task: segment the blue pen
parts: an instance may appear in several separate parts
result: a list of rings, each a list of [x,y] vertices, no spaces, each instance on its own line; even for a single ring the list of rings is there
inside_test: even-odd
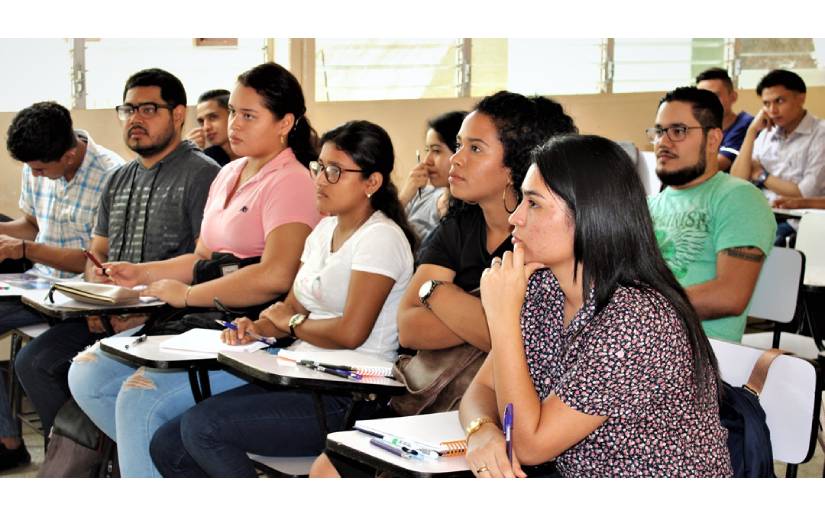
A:
[[[509,403],[505,406],[503,428],[506,446],[506,452],[510,463],[512,466],[513,458],[512,435],[513,422],[514,418],[513,411],[513,407],[512,403]]]
[[[275,345],[277,340],[273,337],[265,337],[251,332],[247,332],[248,335],[259,341],[269,345]],[[237,325],[234,323],[221,320],[215,320],[215,322],[227,329],[232,329],[237,331]]]
[[[362,376],[361,374],[354,372],[323,365],[317,362],[309,360],[300,360],[297,364],[316,370],[344,378],[355,380],[361,380]]]

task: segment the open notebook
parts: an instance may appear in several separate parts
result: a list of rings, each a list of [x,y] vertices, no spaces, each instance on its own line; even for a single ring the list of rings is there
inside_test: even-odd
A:
[[[307,360],[330,367],[339,366],[345,366],[364,376],[392,376],[393,363],[367,354],[351,350],[307,351],[294,351],[283,349],[278,352],[278,357],[296,361]]]
[[[266,343],[256,342],[244,345],[229,345],[222,342],[220,338],[221,330],[199,329],[192,329],[163,341],[159,346],[160,350],[190,351],[206,353],[216,353],[231,351],[244,351],[249,352],[254,351],[268,347]]]
[[[466,442],[463,429],[460,423],[457,411],[404,417],[386,418],[370,420],[359,420],[355,422],[354,428],[365,433],[381,438],[395,438],[410,444],[413,448],[434,450],[443,456],[460,455],[466,452]]]

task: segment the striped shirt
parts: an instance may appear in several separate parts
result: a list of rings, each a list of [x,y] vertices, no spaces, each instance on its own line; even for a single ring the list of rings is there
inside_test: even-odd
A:
[[[28,165],[23,165],[21,191],[18,205],[23,213],[36,219],[38,226],[38,233],[35,239],[37,243],[64,248],[87,248],[91,238],[102,193],[109,176],[125,162],[119,155],[95,143],[86,131],[76,130],[77,137],[85,141],[87,146],[84,158],[74,177],[69,181],[62,177],[54,180],[44,177],[34,177]],[[76,274],[35,263],[34,270],[38,273],[61,278],[71,277]]]

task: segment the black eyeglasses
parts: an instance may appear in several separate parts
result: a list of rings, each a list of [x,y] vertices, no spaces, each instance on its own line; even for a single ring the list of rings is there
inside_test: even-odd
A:
[[[645,130],[646,135],[652,143],[658,142],[666,132],[669,139],[673,142],[683,141],[686,137],[689,130],[694,129],[700,129],[704,130],[708,128],[701,126],[687,126],[680,124],[664,127],[652,127]]]
[[[126,103],[115,108],[119,119],[122,121],[126,121],[137,112],[144,118],[153,118],[157,113],[158,109],[167,109],[172,110],[174,106],[167,104],[160,104],[152,102],[144,102],[146,103],[134,104]]]
[[[333,165],[326,165],[316,161],[311,161],[309,164],[309,168],[314,178],[323,172],[328,183],[333,184],[337,183],[339,180],[342,172],[364,172],[359,169],[346,169]]]

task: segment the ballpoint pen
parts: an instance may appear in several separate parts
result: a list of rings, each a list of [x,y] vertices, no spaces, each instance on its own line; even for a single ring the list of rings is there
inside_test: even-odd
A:
[[[422,458],[429,458],[436,459],[442,455],[436,450],[430,448],[423,444],[416,443],[413,441],[403,439],[399,437],[388,434],[383,434],[356,426],[354,429],[361,432],[383,441],[393,446],[400,447],[405,451],[409,450],[414,451],[418,454],[423,456]]]
[[[359,373],[353,368],[349,366],[329,364],[310,360],[301,360],[297,362],[302,365],[314,368],[323,368],[326,370],[334,370],[349,374],[349,378],[358,380],[362,379],[363,375]]]
[[[250,336],[255,339],[266,344],[271,345],[276,345],[276,338],[272,337],[265,337],[252,332],[245,332]],[[238,329],[236,324],[234,323],[216,319],[215,322],[224,327],[224,328],[236,330]]]
[[[513,462],[512,433],[514,415],[512,403],[508,403],[505,408],[504,417],[503,428],[506,446],[506,452],[511,466]]]
[[[85,249],[82,249],[84,254],[96,267],[100,268],[105,276],[110,276],[106,270],[103,265],[92,253]]]
[[[423,458],[414,454],[404,450],[403,448],[394,446],[380,439],[374,437],[370,439],[370,443],[376,446],[405,459]]]
[[[361,375],[357,373],[350,372],[336,369],[328,368],[317,364],[310,361],[299,361],[298,364],[309,368],[321,372],[347,379],[357,380],[361,380]]]
[[[420,154],[419,150],[416,150],[416,163],[419,164],[420,164]],[[418,196],[420,200],[422,196],[422,189],[424,188],[419,188],[418,191]]]
[[[127,343],[124,347],[125,349],[129,349],[130,347],[134,347],[138,345],[147,341],[147,335],[143,334],[145,335],[142,335],[137,337],[129,343]]]

